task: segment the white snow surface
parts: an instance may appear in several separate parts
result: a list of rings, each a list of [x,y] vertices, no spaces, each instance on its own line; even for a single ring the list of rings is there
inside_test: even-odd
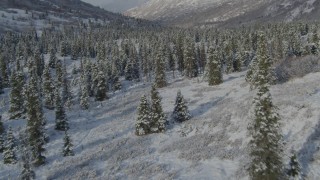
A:
[[[189,80],[183,78],[169,79],[169,86],[159,90],[162,97],[162,103],[164,110],[170,121],[170,125],[165,133],[137,137],[134,133],[135,129],[136,111],[140,98],[144,94],[150,96],[151,84],[142,82],[137,84],[123,82],[124,89],[115,93],[109,93],[110,99],[100,103],[91,101],[90,109],[86,111],[80,110],[77,96],[75,95],[74,104],[67,112],[70,125],[69,133],[73,141],[75,156],[71,157],[63,157],[61,153],[64,133],[54,130],[54,111],[45,110],[47,121],[47,133],[50,137],[50,141],[46,146],[47,164],[35,169],[37,179],[178,179],[249,179],[245,170],[248,162],[247,144],[249,140],[247,129],[248,125],[251,121],[247,116],[256,92],[249,90],[249,86],[245,81],[245,71],[224,76],[224,83],[218,86],[210,87],[199,78]],[[320,155],[319,151],[320,139],[320,88],[319,83],[320,73],[312,73],[302,78],[292,80],[286,83],[272,86],[271,91],[274,103],[279,109],[285,144],[285,152],[284,161],[288,162],[291,149],[296,149],[304,173],[308,179],[318,179],[320,175]],[[173,123],[170,117],[174,107],[175,96],[179,88],[188,103],[189,109],[193,117],[189,121],[179,124]],[[4,127],[13,126],[16,138],[25,125],[25,120],[9,120],[7,115],[9,89],[5,89],[6,93],[0,96],[0,111],[3,115]],[[4,165],[1,156],[0,169],[0,179],[17,179],[21,169],[21,164],[13,165]],[[68,61],[70,68],[78,61]],[[79,90],[74,81],[74,95]]]

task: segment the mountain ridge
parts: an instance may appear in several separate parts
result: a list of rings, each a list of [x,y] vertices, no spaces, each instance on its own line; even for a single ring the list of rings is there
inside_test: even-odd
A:
[[[0,32],[11,31],[23,31],[26,29],[31,29],[33,28],[40,29],[48,27],[58,27],[61,25],[79,25],[80,22],[92,22],[96,24],[106,24],[112,22],[120,24],[126,23],[128,24],[132,23],[133,24],[139,22],[134,18],[130,17],[126,17],[120,14],[107,11],[99,7],[94,6],[88,3],[78,0],[27,0],[20,1],[16,0],[4,0],[0,2],[0,24],[3,24],[0,28]],[[139,21],[140,23],[147,21]]]
[[[140,6],[129,10],[124,14],[129,16],[151,20],[155,20],[160,21],[165,24],[191,27],[189,26],[209,25],[218,26],[235,25],[259,22],[272,22],[274,21],[279,22],[283,21],[287,22],[297,20],[316,20],[320,15],[319,9],[320,7],[320,2],[315,0],[296,0],[292,1],[286,0],[243,0],[234,2],[230,0],[218,0],[212,1],[206,0],[202,1],[196,0],[152,0]]]

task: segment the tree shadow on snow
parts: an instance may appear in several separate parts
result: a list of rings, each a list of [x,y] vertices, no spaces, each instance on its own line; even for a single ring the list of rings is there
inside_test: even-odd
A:
[[[191,110],[191,112],[190,112],[193,118],[194,117],[200,116],[202,115],[209,111],[209,110],[215,106],[220,102],[225,99],[225,98],[228,94],[222,97],[214,98],[213,98],[208,102],[201,104],[195,109]]]

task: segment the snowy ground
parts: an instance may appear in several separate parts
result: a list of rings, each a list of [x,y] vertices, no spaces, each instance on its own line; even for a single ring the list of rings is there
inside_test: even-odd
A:
[[[179,88],[187,100],[193,118],[187,122],[180,124],[171,123],[165,133],[138,137],[134,135],[136,111],[140,98],[143,94],[149,95],[150,84],[141,83],[125,87],[121,92],[110,93],[110,99],[101,103],[92,102],[90,110],[86,111],[79,111],[79,105],[73,106],[68,112],[70,127],[70,134],[73,140],[75,156],[63,158],[61,154],[63,133],[54,130],[54,111],[46,111],[46,116],[48,121],[47,132],[50,137],[50,141],[46,147],[47,164],[35,170],[38,179],[176,179],[247,179],[245,168],[248,162],[247,147],[248,139],[247,128],[249,121],[248,114],[255,92],[249,90],[249,85],[244,81],[245,72],[225,76],[223,85],[210,87],[199,79],[189,79],[178,78],[171,81],[168,87],[159,90],[163,99],[162,104],[169,119],[173,108],[176,94]],[[271,91],[274,103],[278,106],[282,121],[285,140],[286,154],[293,148],[297,151],[305,173],[309,179],[318,179],[320,175],[320,154],[319,150],[320,140],[320,73],[313,73],[299,79],[292,80],[283,84],[272,86]],[[0,179],[16,179],[21,169],[20,165],[8,166],[0,162]],[[8,120],[8,115],[4,112],[3,116],[6,128],[10,125],[18,131],[24,120]],[[8,111],[8,89],[6,94],[0,96],[0,112]],[[285,156],[286,163],[289,157]]]

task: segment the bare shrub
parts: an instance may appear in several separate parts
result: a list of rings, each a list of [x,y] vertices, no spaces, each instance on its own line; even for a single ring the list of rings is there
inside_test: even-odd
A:
[[[320,70],[320,58],[317,56],[305,56],[303,57],[294,57],[288,58],[276,65],[275,70],[276,81],[279,83],[283,83],[288,81],[291,79],[302,77],[310,73],[315,72],[319,72]]]

